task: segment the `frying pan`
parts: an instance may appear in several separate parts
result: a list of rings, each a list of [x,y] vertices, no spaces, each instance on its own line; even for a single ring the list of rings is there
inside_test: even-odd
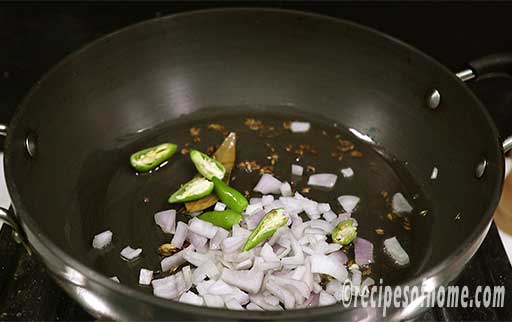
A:
[[[188,13],[146,21],[106,36],[64,59],[37,83],[23,101],[8,127],[1,127],[6,134],[4,167],[14,212],[3,210],[2,219],[15,229],[15,237],[41,258],[59,284],[96,317],[120,320],[242,320],[322,319],[381,320],[381,309],[347,308],[339,305],[282,312],[250,312],[198,307],[153,297],[150,290],[135,286],[139,267],[157,267],[160,259],[153,250],[168,239],[153,223],[152,214],[168,207],[166,197],[195,173],[186,156],[176,156],[169,165],[150,175],[136,176],[127,163],[129,154],[153,143],[169,141],[183,145],[191,141],[187,130],[192,126],[204,127],[216,121],[239,134],[238,160],[266,156],[265,143],[274,144],[279,151],[287,144],[309,143],[319,149],[319,158],[305,157],[300,161],[330,173],[348,165],[354,168],[358,179],[338,185],[335,192],[312,191],[311,198],[321,200],[343,193],[359,194],[364,202],[356,215],[362,231],[376,246],[376,271],[392,285],[421,285],[424,279],[431,290],[454,279],[478,248],[486,234],[501,192],[504,168],[503,153],[510,148],[510,139],[503,142],[487,111],[462,81],[511,68],[509,55],[491,56],[473,63],[470,69],[455,75],[433,59],[406,44],[374,30],[342,20],[301,12],[260,9],[223,9]],[[411,215],[412,230],[406,231],[398,225],[390,225],[384,218],[386,206],[378,196],[382,191],[403,192],[414,204],[416,212]],[[277,126],[287,120],[306,120],[312,123],[311,134],[297,137],[285,132],[274,138],[257,137],[242,124],[245,117],[253,117]],[[413,263],[402,271],[387,263],[381,253],[382,238],[371,232],[379,226],[403,239]],[[354,141],[364,157],[335,160],[329,157],[330,140],[337,135]],[[104,253],[91,249],[92,236],[108,228],[114,232],[113,246]],[[116,254],[127,244],[144,248],[143,261],[125,263]],[[405,308],[388,310],[388,319],[409,319],[422,310],[413,303]],[[258,177],[237,172],[236,187],[243,190],[254,186]],[[223,136],[205,130],[199,149],[221,142]],[[274,173],[285,176],[294,157],[284,154]],[[429,179],[434,166],[440,170],[438,180]],[[117,285],[107,278],[117,274],[123,283]],[[354,133],[367,135],[367,141],[358,140]]]

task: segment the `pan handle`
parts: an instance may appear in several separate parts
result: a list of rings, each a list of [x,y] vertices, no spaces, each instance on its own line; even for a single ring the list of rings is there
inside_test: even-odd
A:
[[[9,209],[6,209],[0,206],[0,221],[11,227],[12,231],[12,236],[15,241],[22,244],[26,250],[29,255],[33,254],[29,245],[26,237],[17,221],[17,219],[13,212]],[[0,123],[0,136],[5,137],[8,129],[7,125]]]
[[[0,123],[0,136],[4,136],[3,137],[7,136],[7,132],[8,128],[7,125],[3,124]]]
[[[28,254],[31,255],[32,253],[31,249],[28,244],[26,237],[21,229],[13,212],[0,206],[0,221],[11,227],[13,239],[18,243],[21,243],[25,248]]]
[[[467,63],[468,68],[457,73],[456,76],[465,82],[472,80],[476,83],[480,80],[496,77],[502,77],[504,76],[509,79],[512,79],[512,52],[506,52],[485,56]],[[512,135],[503,135],[507,138],[502,143],[503,149],[505,153],[509,152],[512,148]],[[510,130],[504,131],[500,128],[502,134],[508,134],[512,132]],[[508,126],[512,127],[512,123]],[[511,114],[507,112],[506,114]]]

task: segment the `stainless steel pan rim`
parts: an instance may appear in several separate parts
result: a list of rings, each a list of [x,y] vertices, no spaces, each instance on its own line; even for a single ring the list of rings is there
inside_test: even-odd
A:
[[[235,311],[195,306],[162,299],[148,295],[121,284],[114,283],[106,277],[82,264],[68,255],[41,232],[38,226],[26,210],[11,173],[10,147],[13,143],[7,134],[5,146],[6,151],[4,163],[8,189],[23,231],[27,232],[29,240],[35,249],[43,249],[61,260],[58,264],[73,268],[88,279],[120,294],[146,302],[192,314],[213,317],[235,319],[255,319],[259,320],[304,318],[350,310],[339,305],[279,312],[252,312]],[[42,78],[30,91],[18,108],[11,122],[10,126],[15,128],[24,110],[26,103],[37,89],[39,83],[43,82],[64,64],[72,60],[90,47],[106,41],[118,34],[170,19],[177,19],[193,15],[211,14],[217,12],[260,11],[265,11],[326,20],[336,23],[343,24],[375,34],[427,59],[434,65],[443,70],[447,77],[451,77],[455,83],[464,88],[465,92],[476,101],[479,101],[468,87],[450,71],[432,58],[409,45],[399,40],[373,29],[351,22],[316,14],[290,10],[258,8],[226,8],[201,10],[148,20],[122,29],[105,36],[69,55],[45,74]],[[447,283],[456,276],[464,265],[476,251],[486,234],[492,219],[493,211],[497,206],[501,192],[503,181],[502,177],[496,186],[486,212],[473,232],[466,240],[478,241],[472,243],[473,247],[460,246],[453,250],[452,255],[436,266],[430,269],[424,276],[431,277],[432,287]],[[423,281],[420,277],[408,281],[402,285],[421,285]],[[496,167],[503,178],[504,164],[503,158]],[[484,107],[479,103],[481,111],[492,125],[492,120]],[[497,129],[493,126],[493,135],[499,142]]]

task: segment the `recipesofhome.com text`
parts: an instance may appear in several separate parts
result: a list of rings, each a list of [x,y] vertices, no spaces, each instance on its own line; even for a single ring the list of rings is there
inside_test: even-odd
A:
[[[336,297],[340,299],[341,304],[347,307],[381,308],[384,317],[389,308],[405,308],[411,305],[427,308],[437,307],[454,308],[458,307],[463,308],[497,308],[504,307],[506,291],[504,286],[498,286],[480,285],[470,289],[468,286],[440,286],[436,288],[430,288],[427,280],[424,280],[421,286],[394,286],[384,285],[382,279],[376,285],[360,287],[352,285],[350,280],[346,280]]]

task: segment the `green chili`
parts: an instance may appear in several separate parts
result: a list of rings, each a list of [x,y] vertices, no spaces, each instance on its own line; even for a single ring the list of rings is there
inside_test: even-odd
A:
[[[203,177],[196,177],[191,180],[180,187],[176,192],[172,194],[168,200],[169,203],[185,202],[188,201],[199,199],[209,194],[213,191],[214,186],[213,182],[208,180]]]
[[[163,162],[167,160],[176,152],[177,148],[177,144],[168,143],[164,143],[159,145],[144,149],[135,153],[130,156],[130,162],[133,168],[140,172],[146,172],[153,169],[159,165]]]
[[[331,235],[334,242],[343,245],[347,245],[351,243],[357,236],[357,228],[354,224],[354,222],[351,218],[347,220],[344,220],[337,224],[337,225],[333,230]]]
[[[255,230],[251,234],[248,238],[246,243],[244,247],[244,251],[247,251],[255,247],[262,242],[273,235],[280,227],[285,225],[288,221],[288,217],[284,213],[284,208],[279,208],[271,211],[266,214],[259,223]]]
[[[209,180],[212,180],[213,177],[216,177],[222,180],[224,178],[226,171],[224,166],[218,161],[199,151],[192,149],[190,152],[190,157],[199,173]]]
[[[225,210],[223,211],[212,211],[206,212],[198,216],[199,219],[209,222],[215,225],[231,231],[233,224],[239,224],[242,219],[242,215],[232,210]]]
[[[216,194],[223,203],[227,205],[227,207],[235,211],[240,213],[244,211],[248,204],[247,200],[241,193],[224,182],[215,177],[214,176],[212,180],[214,184],[214,190]]]

